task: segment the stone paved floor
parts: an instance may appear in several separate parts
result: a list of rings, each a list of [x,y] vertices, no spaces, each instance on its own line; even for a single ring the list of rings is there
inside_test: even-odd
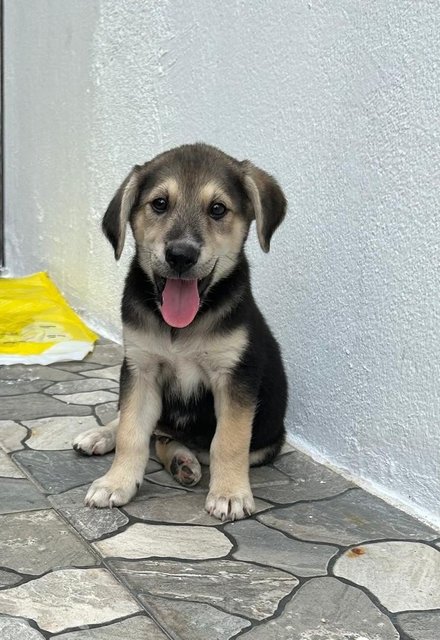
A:
[[[111,419],[116,409],[120,348],[104,341],[84,362],[30,367],[0,367],[0,494],[0,639],[5,640],[35,640],[47,637],[68,640],[108,640],[128,637],[132,640],[226,640],[230,638],[312,640],[440,640],[440,534],[372,496],[294,450],[286,451],[271,465],[251,471],[258,512],[246,521],[222,524],[205,514],[203,507],[209,472],[205,469],[201,486],[185,491],[164,472],[156,460],[151,460],[139,496],[123,509],[95,510],[82,506],[87,485],[109,467],[112,457],[80,458],[70,447],[76,433]]]

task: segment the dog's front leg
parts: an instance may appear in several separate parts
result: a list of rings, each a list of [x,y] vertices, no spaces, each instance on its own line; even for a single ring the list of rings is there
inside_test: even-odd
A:
[[[222,520],[229,519],[233,520],[243,518],[252,513],[255,507],[249,480],[249,452],[255,408],[254,404],[248,401],[243,402],[237,399],[229,386],[218,389],[214,392],[217,421],[216,431],[210,448],[210,470],[211,476],[209,492],[206,501],[206,510],[212,515]]]
[[[162,405],[160,390],[157,383],[157,370],[153,367],[147,371],[142,370],[136,365],[128,365],[125,359],[121,373],[120,398],[120,420],[116,436],[115,458],[109,471],[102,477],[94,481],[86,495],[85,502],[88,506],[103,507],[119,506],[127,503],[132,499],[142,482],[149,455],[149,445],[150,437],[160,417]]]

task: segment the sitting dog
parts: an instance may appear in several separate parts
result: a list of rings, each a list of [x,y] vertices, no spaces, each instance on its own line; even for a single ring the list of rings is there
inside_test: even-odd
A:
[[[255,219],[259,242],[264,252],[268,252],[272,235],[285,216],[286,200],[275,179],[248,161],[239,161],[208,145],[194,143],[168,151],[141,166],[135,166],[115,194],[103,218],[103,230],[114,249],[116,260],[121,256],[128,222],[135,238],[136,251],[126,280],[122,303],[124,354],[120,380],[119,418],[107,426],[85,432],[75,439],[74,448],[84,454],[103,454],[116,448],[114,461],[109,471],[91,485],[85,500],[88,506],[107,507],[129,503],[141,485],[149,455],[150,437],[154,434],[157,456],[174,478],[185,487],[196,484],[201,476],[200,462],[210,465],[210,485],[205,509],[220,520],[244,518],[255,510],[249,479],[249,466],[265,464],[278,454],[285,438],[284,421],[287,397],[286,378],[278,345],[252,297],[248,263],[243,250],[251,222]]]

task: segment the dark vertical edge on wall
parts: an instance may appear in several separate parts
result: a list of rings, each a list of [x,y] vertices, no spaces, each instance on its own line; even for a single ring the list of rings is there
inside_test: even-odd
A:
[[[5,266],[4,219],[4,5],[3,0],[0,0],[0,271]]]

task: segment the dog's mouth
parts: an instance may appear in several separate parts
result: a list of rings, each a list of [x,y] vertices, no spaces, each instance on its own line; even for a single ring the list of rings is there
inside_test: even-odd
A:
[[[200,308],[203,297],[212,279],[214,268],[207,276],[201,279],[166,278],[159,275],[155,275],[155,282],[158,293],[160,311],[165,322],[170,326],[176,328],[183,328],[192,323]]]

